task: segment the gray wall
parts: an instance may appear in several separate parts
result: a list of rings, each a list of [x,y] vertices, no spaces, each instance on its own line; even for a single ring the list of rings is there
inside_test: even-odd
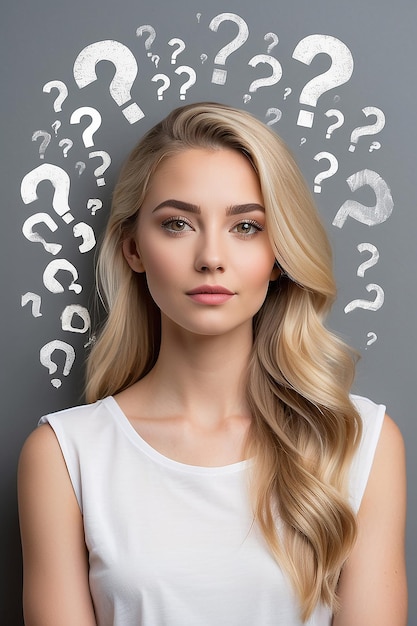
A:
[[[417,8],[414,0],[290,1],[214,0],[210,2],[107,0],[61,2],[21,0],[2,9],[1,36],[2,203],[2,366],[1,465],[1,593],[1,623],[21,625],[21,571],[15,495],[16,462],[22,443],[42,414],[81,402],[84,354],[91,335],[89,317],[96,318],[92,286],[95,249],[109,208],[111,192],[121,161],[141,134],[177,104],[207,99],[221,101],[249,110],[277,130],[292,147],[311,186],[322,187],[315,195],[334,246],[336,275],[341,290],[329,324],[362,353],[355,390],[385,404],[406,437],[410,477],[416,474],[415,388],[416,384],[416,235],[417,231],[415,146],[417,142],[415,107],[417,92],[415,65]],[[415,588],[417,576],[417,547],[411,536],[417,522],[415,484],[410,481],[407,555],[411,589]],[[81,107],[93,107],[102,117],[95,132],[90,125],[98,115],[70,118]],[[124,113],[125,106],[135,101],[144,117],[130,123]],[[299,110],[315,113],[311,128],[298,124]],[[409,624],[417,625],[417,599],[412,593]],[[213,82],[213,69],[228,71],[224,85]],[[235,50],[223,48],[244,32],[248,26],[247,40],[235,41]],[[97,63],[97,79],[89,83],[96,60],[107,58],[114,61]],[[152,77],[164,73],[171,83],[157,100],[166,79]],[[224,12],[236,13],[243,22],[235,23]],[[109,86],[115,75],[119,78],[119,90]],[[270,76],[270,85],[253,82]],[[313,80],[332,67],[332,75]],[[326,136],[329,127],[340,120],[341,124]],[[96,43],[108,40],[119,42],[111,46]],[[82,134],[88,128],[92,142]],[[138,67],[137,78],[128,71]],[[196,82],[184,85],[191,75]]]

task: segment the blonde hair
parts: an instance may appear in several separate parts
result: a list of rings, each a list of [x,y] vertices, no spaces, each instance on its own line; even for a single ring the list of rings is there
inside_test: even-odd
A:
[[[127,160],[115,189],[111,212],[98,260],[98,284],[108,309],[108,318],[90,354],[87,370],[87,400],[91,402],[124,389],[147,374],[156,362],[160,341],[160,314],[148,291],[144,275],[132,272],[122,254],[122,241],[131,233],[154,172],[162,160],[190,148],[235,149],[248,157],[259,178],[266,213],[267,229],[276,258],[283,272],[279,280],[272,283],[263,306],[254,318],[254,340],[249,367],[247,392],[253,418],[247,451],[255,458],[251,487],[254,515],[277,561],[290,578],[299,600],[301,617],[306,621],[320,601],[337,610],[337,584],[341,569],[356,539],[356,521],[348,500],[348,473],[361,433],[361,421],[349,398],[354,372],[354,357],[342,341],[324,327],[323,322],[335,298],[330,245],[305,182],[288,148],[271,129],[245,112],[215,103],[199,103],[178,108],[148,132]]]

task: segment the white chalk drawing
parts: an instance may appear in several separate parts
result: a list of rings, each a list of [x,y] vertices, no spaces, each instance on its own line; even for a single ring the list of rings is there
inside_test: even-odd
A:
[[[355,150],[357,144],[360,137],[365,136],[377,134],[384,128],[385,124],[385,115],[381,109],[371,106],[362,109],[362,111],[367,117],[373,114],[376,118],[376,123],[358,127],[353,130],[350,138],[351,144],[349,147],[349,151],[352,152]]]
[[[375,150],[379,150],[381,147],[381,143],[377,141],[373,141],[370,146],[368,151],[371,152],[372,152]]]
[[[39,155],[41,159],[44,159],[46,150],[51,140],[51,135],[48,131],[38,130],[33,133],[32,137],[32,141],[36,141],[40,138],[44,139],[40,142],[39,150]]]
[[[238,33],[231,41],[219,50],[214,59],[214,64],[224,66],[229,56],[241,47],[247,40],[249,36],[249,30],[247,24],[243,18],[233,13],[221,13],[213,18],[208,26],[212,31],[217,32],[220,25],[221,24],[227,21],[234,22],[238,27]],[[214,68],[211,80],[212,83],[220,85],[225,85],[227,78],[227,70],[223,68]]]
[[[367,335],[368,339],[367,343],[367,347],[372,345],[372,344],[376,342],[377,338],[377,336],[375,332],[368,332]],[[365,349],[367,349],[366,347]]]
[[[176,64],[178,55],[182,53],[185,49],[186,47],[185,42],[181,39],[177,38],[173,38],[168,41],[168,45],[172,47],[177,46],[174,50],[171,55],[171,64]]]
[[[337,121],[329,125],[327,129],[326,136],[327,139],[330,139],[334,131],[342,126],[344,122],[344,115],[340,110],[336,109],[330,109],[325,112],[326,117],[336,117]]]
[[[267,123],[268,126],[272,126],[280,120],[282,116],[282,111],[279,109],[275,107],[269,107],[267,111],[265,117],[268,118],[272,116],[274,116]]]
[[[378,263],[379,257],[379,252],[376,246],[370,243],[361,243],[356,246],[358,250],[361,254],[364,252],[371,252],[371,257],[366,261],[365,261],[358,267],[357,274],[358,277],[364,277],[365,271],[369,269]]]
[[[51,127],[54,131],[55,135],[57,135],[60,128],[62,124],[60,120],[55,120],[51,125]]]
[[[97,158],[97,157],[102,159],[101,165],[97,167],[94,171],[94,175],[101,178],[97,178],[96,182],[98,186],[105,186],[105,180],[101,175],[107,170],[111,163],[111,158],[109,154],[105,151],[100,150],[98,151],[94,151],[88,154],[89,158]]]
[[[307,105],[313,108],[317,106],[318,99],[326,92],[347,82],[350,78],[352,74],[354,65],[352,54],[348,47],[340,40],[332,36],[326,35],[315,34],[306,37],[299,42],[293,52],[293,58],[305,64],[310,65],[312,61],[317,54],[324,53],[330,56],[332,63],[330,68],[325,72],[315,77],[306,84],[301,92],[299,100],[300,104]],[[301,109],[299,113],[297,124],[301,126],[311,128],[313,124],[314,116],[314,111],[310,111]]]
[[[46,241],[38,232],[33,230],[33,227],[43,222],[53,233],[57,230],[58,226],[51,216],[47,213],[41,212],[33,215],[26,219],[22,227],[22,231],[27,240],[34,242],[38,242],[42,244],[46,252],[55,255],[62,249],[62,245],[55,243]]]
[[[94,145],[94,134],[100,127],[102,122],[102,118],[100,113],[95,108],[91,107],[80,107],[74,111],[71,115],[70,120],[70,124],[79,124],[82,118],[86,116],[90,117],[91,121],[89,125],[85,128],[82,134],[83,143],[86,148],[93,147]]]
[[[93,249],[96,244],[96,240],[94,232],[91,226],[83,222],[79,222],[73,226],[73,233],[75,238],[82,237],[82,242],[78,248],[81,253],[86,253]]]
[[[337,158],[332,154],[328,152],[320,152],[314,156],[314,160],[319,161],[325,159],[329,161],[329,167],[325,170],[316,175],[314,179],[314,193],[321,193],[321,185],[322,181],[331,177],[338,171],[339,164]]]
[[[40,310],[41,304],[41,296],[32,292],[28,292],[21,296],[21,306],[24,307],[28,302],[32,302],[32,306],[31,311],[34,318],[43,316]]]
[[[376,197],[376,203],[373,207],[366,206],[354,200],[347,200],[340,208],[333,221],[333,225],[342,228],[348,216],[360,222],[369,226],[373,226],[384,222],[390,217],[394,205],[390,189],[384,179],[376,172],[371,170],[365,169],[354,174],[347,179],[347,183],[352,191],[356,191],[362,187],[368,185],[373,189]]]
[[[58,145],[63,148],[63,154],[64,158],[67,158],[69,150],[71,149],[73,145],[73,141],[69,138],[65,138],[60,140]]]
[[[376,295],[373,301],[364,299],[356,299],[347,304],[344,309],[344,313],[348,313],[358,308],[364,309],[370,311],[376,311],[380,309],[383,305],[384,301],[384,290],[379,285],[371,283],[371,284],[366,285],[366,289],[369,293],[375,291]]]
[[[270,32],[264,35],[264,41],[268,41],[272,42],[268,45],[267,50],[267,54],[270,54],[273,48],[279,43],[279,39],[276,33]]]
[[[82,291],[82,286],[76,282],[78,279],[78,272],[74,265],[66,259],[55,259],[48,264],[43,273],[43,283],[50,292],[55,294],[64,292],[64,287],[55,277],[58,271],[63,271],[68,272],[72,275],[72,280],[68,288],[78,294]]]
[[[21,184],[21,196],[24,203],[28,204],[38,199],[37,192],[38,185],[41,181],[48,180],[50,181],[54,189],[52,204],[55,211],[66,223],[70,223],[74,218],[70,212],[70,208],[68,202],[70,187],[70,179],[67,173],[61,168],[52,164],[44,163],[25,175]]]
[[[156,37],[156,32],[154,28],[150,25],[143,25],[138,27],[136,31],[136,36],[141,37],[145,32],[148,35],[145,41],[145,48],[147,51],[147,56],[151,58],[152,56],[151,47]]]
[[[90,315],[87,309],[81,305],[73,304],[67,306],[64,310],[61,315],[61,322],[62,330],[71,332],[76,333],[86,333],[90,329],[91,325]],[[75,325],[74,327],[72,323],[75,316],[82,320],[83,326],[80,328]]]
[[[43,92],[50,93],[54,89],[58,89],[58,96],[54,102],[54,111],[58,112],[62,111],[62,105],[66,99],[68,95],[68,89],[66,85],[62,81],[56,80],[52,80],[54,81],[50,81],[43,86]]]
[[[292,93],[292,89],[289,87],[288,87],[284,89],[284,92],[283,99],[286,100],[288,96]]]
[[[157,99],[159,100],[163,100],[164,95],[165,91],[170,87],[171,81],[169,77],[166,74],[160,73],[153,75],[152,79],[152,82],[157,82],[162,81],[162,83],[157,89]]]
[[[184,73],[188,75],[188,79],[182,84],[179,91],[181,100],[185,99],[188,89],[196,83],[196,73],[194,69],[189,66],[180,66],[175,70],[175,74],[180,75]]]
[[[279,82],[282,76],[282,67],[278,60],[269,55],[260,54],[253,57],[248,63],[251,67],[257,67],[261,63],[269,64],[273,72],[268,76],[254,80],[249,87],[249,92],[252,93],[256,92],[261,87],[266,87],[271,86]],[[249,98],[245,97],[243,101],[247,102]]]
[[[79,176],[81,176],[83,172],[84,172],[86,168],[86,164],[85,163],[81,161],[77,161],[75,165],[75,168],[78,172]]]
[[[89,199],[87,202],[87,209],[91,210],[91,215],[93,216],[95,215],[97,211],[101,209],[103,205],[102,200],[101,200],[97,198],[93,199]]]
[[[64,376],[68,376],[70,372],[76,356],[73,346],[61,340],[53,340],[43,346],[40,350],[40,361],[42,365],[48,369],[50,375],[55,373],[59,367],[52,359],[53,353],[58,350],[64,352],[65,356],[65,362],[62,374]],[[61,379],[56,378],[51,379],[51,383],[55,388],[59,388],[62,383]]]

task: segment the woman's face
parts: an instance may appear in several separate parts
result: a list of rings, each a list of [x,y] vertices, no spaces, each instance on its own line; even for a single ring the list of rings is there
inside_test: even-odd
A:
[[[145,272],[150,293],[161,312],[163,324],[171,323],[193,333],[208,335],[223,334],[244,326],[251,328],[253,317],[263,304],[269,281],[278,278],[279,271],[274,265],[275,259],[265,228],[265,214],[258,179],[248,160],[237,151],[226,149],[213,150],[201,149],[189,149],[163,161],[156,171],[140,211],[134,236],[123,243],[123,250],[130,267],[137,272]]]

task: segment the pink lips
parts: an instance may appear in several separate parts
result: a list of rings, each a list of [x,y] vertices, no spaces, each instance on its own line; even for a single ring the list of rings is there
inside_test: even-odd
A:
[[[187,292],[187,294],[194,301],[202,304],[215,305],[221,304],[232,298],[235,294],[229,290],[221,286],[205,285],[201,285]]]

